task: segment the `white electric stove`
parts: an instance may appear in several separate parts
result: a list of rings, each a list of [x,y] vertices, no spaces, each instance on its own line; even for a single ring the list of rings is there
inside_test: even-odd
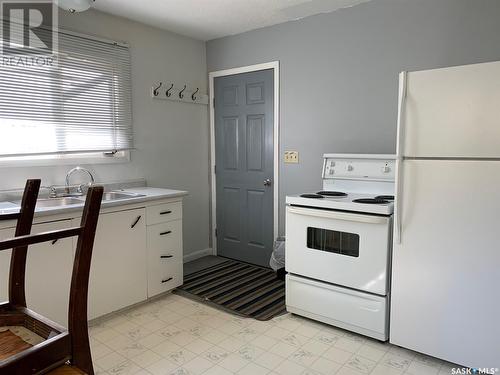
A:
[[[388,337],[389,298],[390,284],[390,263],[392,236],[392,223],[395,170],[395,155],[325,154],[322,173],[323,183],[322,189],[286,197],[286,269],[288,273],[286,281],[286,302],[288,311],[385,341]]]

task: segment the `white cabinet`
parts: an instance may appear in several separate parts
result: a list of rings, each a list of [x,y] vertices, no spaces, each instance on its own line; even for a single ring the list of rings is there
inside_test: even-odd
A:
[[[48,242],[35,245],[29,247],[26,265],[26,298],[28,308],[62,325],[67,326],[69,295],[74,254],[71,238],[60,239],[56,243]],[[8,300],[8,279],[10,264],[11,251],[1,251],[0,256],[0,301]],[[55,222],[51,222],[33,225],[31,233],[36,233],[69,228],[71,220],[63,220]],[[13,237],[15,232],[14,228],[0,230],[0,240]]]
[[[162,293],[182,284],[183,280],[182,241],[182,220],[175,220],[175,221],[153,225],[147,227],[148,241],[148,296],[151,297]]]
[[[183,284],[182,218],[182,207],[181,202],[175,202],[166,204],[153,206],[147,208],[147,241],[148,263],[148,298],[160,294]]]
[[[100,214],[92,258],[89,288],[89,320],[143,301],[147,299],[147,266],[146,243],[146,210],[142,208]],[[79,220],[75,220],[73,225],[78,225]]]
[[[89,286],[89,319],[93,319],[127,307],[177,287],[183,283],[182,207],[182,201],[178,199],[157,201],[140,205],[131,205],[102,210],[99,218],[92,257]],[[53,244],[49,242],[32,246],[28,251],[26,290],[28,307],[66,327],[70,285],[76,241],[75,237],[59,240]],[[48,222],[33,225],[33,233],[79,226],[81,219],[69,214],[56,221],[49,216],[42,218]],[[10,251],[1,251],[0,256],[0,302],[8,299],[8,277],[10,262]],[[14,236],[14,220],[7,229],[0,229],[0,240]]]

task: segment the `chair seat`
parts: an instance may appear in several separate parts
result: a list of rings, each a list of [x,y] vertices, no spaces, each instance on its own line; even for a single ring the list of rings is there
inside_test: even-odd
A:
[[[4,326],[0,328],[0,360],[4,360],[17,354],[22,352],[45,340],[33,332],[22,326]]]
[[[0,331],[0,361],[4,360],[17,354],[31,347],[31,345],[27,343],[18,336],[13,333],[9,330]]]
[[[85,373],[78,369],[72,366],[68,365],[63,365],[47,373],[49,375],[84,375]]]

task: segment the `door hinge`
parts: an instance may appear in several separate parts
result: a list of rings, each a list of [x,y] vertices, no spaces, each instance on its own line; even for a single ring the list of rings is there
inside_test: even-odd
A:
[[[217,228],[215,230],[215,237],[217,237],[218,233]]]
[[[215,107],[215,96],[212,101],[212,105],[214,109]]]
[[[214,165],[214,174],[216,174],[216,165]]]

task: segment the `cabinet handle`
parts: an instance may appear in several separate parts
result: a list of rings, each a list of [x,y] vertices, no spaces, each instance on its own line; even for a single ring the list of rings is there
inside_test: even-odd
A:
[[[161,281],[161,283],[165,283],[173,279],[173,277],[169,277],[168,279],[165,279]]]
[[[172,213],[172,211],[170,210],[166,210],[168,211],[164,211],[160,212],[160,215],[163,215]]]
[[[172,233],[173,232],[169,230],[169,231],[162,232],[161,231],[160,236],[165,235]]]
[[[58,242],[58,239],[55,239],[51,242],[53,246],[54,245]]]
[[[162,259],[171,258],[174,256],[172,255],[161,255],[160,258]]]
[[[131,228],[134,228],[137,224],[141,218],[143,216],[139,215],[136,219],[131,226]]]

